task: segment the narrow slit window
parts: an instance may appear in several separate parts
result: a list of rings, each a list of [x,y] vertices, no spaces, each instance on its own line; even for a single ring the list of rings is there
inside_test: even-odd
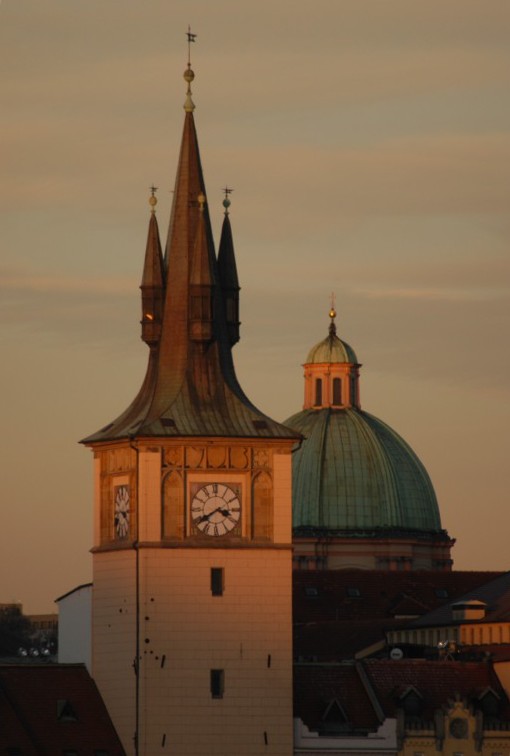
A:
[[[223,698],[224,690],[224,669],[210,669],[210,685],[211,697],[218,699]]]
[[[333,391],[333,405],[342,405],[341,394],[341,379],[337,377],[338,378],[333,378],[333,383],[332,387]]]
[[[222,596],[224,591],[224,569],[220,567],[212,567],[210,575],[211,586],[211,594],[214,596]]]
[[[315,382],[315,406],[321,406],[322,404],[322,380],[320,379],[316,379]]]

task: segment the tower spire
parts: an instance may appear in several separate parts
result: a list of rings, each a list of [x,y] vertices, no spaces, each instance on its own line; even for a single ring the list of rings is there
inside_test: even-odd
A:
[[[188,29],[188,65],[184,77],[188,84],[184,123],[164,263],[161,263],[161,248],[156,218],[156,187],[151,188],[151,214],[142,287],[143,318],[142,337],[151,348],[146,378],[133,402],[117,419],[84,441],[90,443],[144,436],[160,437],[205,436],[295,438],[294,432],[261,413],[247,398],[237,380],[232,358],[232,346],[239,338],[239,287],[228,211],[232,189],[226,187],[224,205],[225,214],[218,258],[215,251],[194,117],[190,85],[194,78],[190,57],[190,47],[196,36]]]

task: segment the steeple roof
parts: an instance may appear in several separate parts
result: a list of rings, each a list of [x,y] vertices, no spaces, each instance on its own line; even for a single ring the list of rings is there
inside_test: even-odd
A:
[[[190,86],[194,76],[189,66],[184,76],[188,84],[183,132],[164,264],[161,334],[150,342],[144,335],[144,312],[142,320],[142,337],[149,344],[150,352],[146,376],[138,394],[127,410],[106,427],[84,439],[83,443],[95,443],[137,436],[213,436],[295,438],[298,434],[261,413],[246,397],[236,378],[231,352],[232,341],[229,337],[223,288],[220,284],[200,155],[193,114]],[[157,252],[159,240],[155,218],[153,213],[149,226],[149,237],[142,286],[142,301],[147,278],[153,284],[157,275]],[[224,262],[222,279],[230,284],[237,279],[232,243],[230,243],[229,259]]]

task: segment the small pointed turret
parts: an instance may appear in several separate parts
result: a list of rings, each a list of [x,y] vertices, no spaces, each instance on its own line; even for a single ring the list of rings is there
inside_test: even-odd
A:
[[[213,282],[211,273],[204,216],[204,207],[206,200],[205,195],[199,194],[198,199],[200,211],[196,238],[193,251],[190,270],[189,333],[191,341],[206,343],[211,341],[213,337]]]
[[[141,322],[142,330],[141,337],[152,349],[158,344],[161,334],[164,294],[163,260],[158,226],[155,211],[157,200],[155,195],[156,187],[152,186],[149,201],[151,209],[143,273],[141,286],[142,310],[142,318]]]
[[[229,209],[231,202],[228,195],[234,190],[224,187],[225,196],[223,203],[225,210],[218,255],[218,275],[224,303],[228,337],[231,346],[235,345],[240,338],[239,303],[239,285],[231,226],[229,216]]]

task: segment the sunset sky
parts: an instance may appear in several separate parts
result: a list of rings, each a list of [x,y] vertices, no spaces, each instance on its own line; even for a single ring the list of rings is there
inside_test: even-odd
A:
[[[146,368],[147,349],[140,339],[139,285],[149,216],[149,185],[159,186],[158,218],[163,237],[167,228],[183,119],[188,23],[198,36],[192,48],[195,115],[216,241],[222,221],[222,186],[233,186],[231,214],[241,287],[241,340],[234,352],[240,384],[261,410],[282,421],[302,407],[302,364],[310,347],[327,335],[330,292],[336,292],[338,334],[355,349],[361,364],[361,406],[394,427],[419,454],[434,482],[445,528],[458,540],[453,552],[456,569],[510,569],[508,553],[510,469],[510,251],[510,3],[506,0],[236,0],[4,0],[0,2],[1,297],[0,308],[2,419],[2,526],[0,530],[0,602],[21,601],[28,612],[54,611],[54,598],[91,579],[92,454],[76,442],[114,419],[135,396]]]

